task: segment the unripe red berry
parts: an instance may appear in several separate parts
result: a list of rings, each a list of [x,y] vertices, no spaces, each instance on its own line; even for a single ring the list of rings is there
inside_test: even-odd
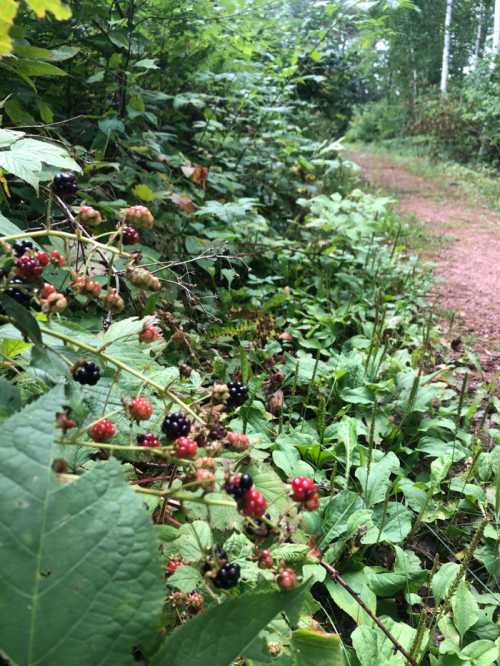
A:
[[[226,436],[226,440],[230,449],[234,451],[240,452],[244,451],[249,448],[249,439],[245,434],[241,433],[233,432],[229,432]]]
[[[16,260],[16,274],[20,277],[29,282],[34,282],[42,275],[44,268],[36,257],[27,255],[23,255]]]
[[[67,306],[67,301],[64,295],[56,291],[52,293],[45,299],[42,298],[40,301],[41,308],[44,313],[50,314],[54,314],[63,311]]]
[[[267,505],[266,499],[264,497],[261,492],[254,488],[252,488],[243,495],[242,506],[242,510],[246,515],[258,518],[264,515]]]
[[[266,569],[271,569],[273,566],[273,559],[272,555],[268,549],[262,549],[258,555],[258,559],[259,567]]]
[[[185,458],[190,459],[195,457],[197,452],[198,448],[197,444],[195,440],[189,437],[180,437],[175,440],[175,444],[176,455],[180,458]]]
[[[206,469],[202,468],[201,469],[197,469],[193,480],[192,478],[193,487],[200,487],[208,491],[214,490],[215,484],[215,477],[214,473]]]
[[[115,289],[111,289],[102,299],[105,305],[111,312],[115,313],[119,313],[123,311],[125,307],[123,299]]]
[[[50,260],[52,265],[57,267],[62,266],[65,262],[65,258],[57,251],[52,251],[50,254]]]
[[[141,268],[134,268],[126,272],[127,277],[133,285],[139,288],[154,291],[159,291],[161,288],[161,283],[159,279],[150,272]]]
[[[191,614],[195,614],[199,612],[203,607],[204,600],[203,595],[197,592],[192,592],[189,597],[188,602],[188,607]]]
[[[116,427],[111,420],[107,419],[101,419],[90,427],[88,432],[91,438],[96,442],[106,442],[112,439],[116,435],[117,431]]]
[[[50,260],[49,254],[46,252],[42,251],[38,251],[35,255],[39,262],[43,267],[45,267],[49,264]]]
[[[99,211],[88,205],[82,204],[80,207],[78,215],[78,219],[81,224],[92,226],[96,226],[102,223],[102,217]]]
[[[292,484],[293,499],[300,502],[304,502],[308,497],[316,491],[316,486],[313,480],[308,477],[300,476],[293,479]]]
[[[139,229],[151,229],[154,224],[154,217],[147,207],[141,205],[137,205],[122,210],[121,213],[126,224]]]
[[[132,420],[139,421],[148,420],[152,416],[153,410],[151,402],[147,399],[143,397],[139,396],[132,400],[126,405],[128,414]]]
[[[130,245],[138,243],[140,240],[140,236],[137,230],[130,226],[124,226],[121,230],[122,241],[124,245]]]
[[[319,492],[315,491],[304,501],[303,505],[306,510],[311,511],[318,509],[320,502]]]
[[[156,448],[160,446],[160,440],[158,436],[150,432],[142,433],[136,436],[136,440],[139,445],[148,448]]]
[[[41,299],[45,299],[49,297],[50,295],[57,292],[56,288],[51,284],[49,283],[44,283],[42,287],[39,292],[39,296]]]
[[[289,568],[283,568],[279,573],[276,580],[280,588],[284,590],[289,590],[294,589],[297,585],[297,577],[293,569]]]
[[[172,575],[177,569],[178,568],[183,565],[183,561],[179,558],[172,558],[167,562],[166,567],[167,576],[168,575]]]
[[[66,412],[60,412],[56,414],[56,419],[57,427],[61,428],[65,432],[70,429],[74,428],[77,424],[75,420],[70,418]]]
[[[148,344],[158,340],[162,339],[162,335],[159,329],[154,325],[146,325],[139,334],[139,340],[143,343]]]

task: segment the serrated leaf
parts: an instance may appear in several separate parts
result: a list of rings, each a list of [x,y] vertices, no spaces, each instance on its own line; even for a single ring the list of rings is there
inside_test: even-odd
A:
[[[302,586],[290,592],[272,592],[247,594],[228,600],[221,604],[210,609],[186,623],[171,633],[151,662],[152,666],[200,666],[200,664],[211,664],[219,666],[229,666],[236,657],[241,654],[257,635],[277,614],[293,608],[302,600],[307,586]]]
[[[152,528],[142,501],[127,485],[118,461],[95,464],[92,470],[69,484],[62,484],[51,469],[53,458],[60,456],[61,450],[54,440],[57,434],[54,415],[63,406],[64,390],[59,386],[3,423],[0,435],[0,463],[2,470],[0,489],[0,546],[2,598],[0,609],[0,648],[15,664],[46,666],[57,664],[85,666],[132,666],[135,662],[131,652],[133,646],[144,639],[152,640],[158,630],[163,598],[160,568]]]
[[[177,568],[173,574],[168,579],[168,584],[173,587],[183,592],[190,593],[200,586],[204,584],[203,578],[199,570],[191,566],[184,565]]]

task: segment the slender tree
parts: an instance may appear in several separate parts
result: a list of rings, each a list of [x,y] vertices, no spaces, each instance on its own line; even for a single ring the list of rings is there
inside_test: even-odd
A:
[[[495,0],[494,26],[493,35],[493,47],[495,52],[498,52],[500,48],[500,0]]]
[[[441,83],[440,88],[443,95],[447,95],[448,85],[450,52],[451,28],[453,5],[453,0],[447,0],[445,20],[444,41],[441,75]],[[498,4],[500,5],[500,0],[498,0]]]

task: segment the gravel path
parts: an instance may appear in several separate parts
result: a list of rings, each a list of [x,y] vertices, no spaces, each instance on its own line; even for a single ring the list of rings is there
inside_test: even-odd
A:
[[[437,182],[414,174],[385,157],[357,151],[349,151],[346,157],[360,166],[364,178],[371,184],[398,198],[395,209],[405,214],[413,214],[424,223],[430,233],[448,240],[432,256],[435,266],[435,272],[439,278],[435,291],[437,303],[440,307],[456,312],[461,322],[461,332],[473,336],[474,346],[479,355],[483,371],[490,378],[500,371],[500,215],[487,208],[471,206],[459,197],[453,189]]]

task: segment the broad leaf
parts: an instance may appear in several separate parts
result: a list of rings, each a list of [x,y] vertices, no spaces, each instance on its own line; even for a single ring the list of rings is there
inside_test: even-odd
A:
[[[63,389],[60,385],[3,423],[0,435],[0,464],[2,471],[0,486],[0,579],[3,603],[0,607],[0,647],[16,664],[46,666],[61,664],[68,666],[123,666],[136,664],[130,650],[142,640],[152,639],[159,628],[159,616],[163,600],[160,568],[152,528],[142,501],[127,485],[122,476],[121,466],[115,461],[95,465],[92,470],[69,484],[61,483],[52,470],[53,459],[61,456],[61,447],[53,441],[59,433],[55,426],[55,412],[61,409],[64,397]]]
[[[199,666],[203,664],[222,666],[229,666],[236,657],[243,653],[245,649],[278,613],[290,611],[302,600],[307,584],[289,592],[277,592],[253,593],[230,599],[219,605],[212,608],[181,626],[172,633],[162,646],[151,662],[152,666]]]
[[[473,626],[479,617],[479,607],[474,597],[466,584],[463,580],[459,585],[457,590],[452,598],[453,621],[461,637]]]

